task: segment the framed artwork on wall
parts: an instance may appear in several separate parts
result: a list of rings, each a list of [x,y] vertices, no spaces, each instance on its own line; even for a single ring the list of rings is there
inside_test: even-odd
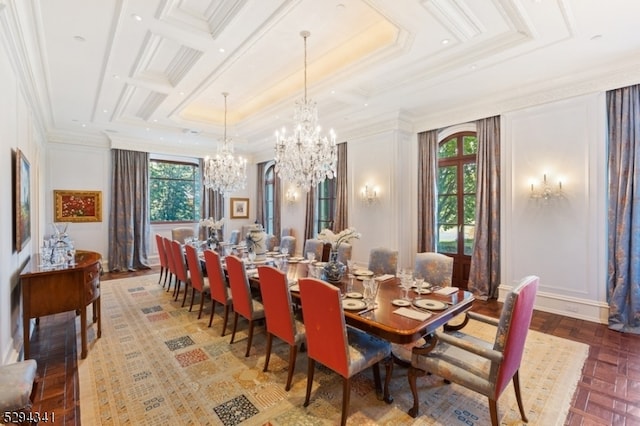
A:
[[[239,218],[249,218],[249,198],[230,198],[230,216],[232,219]]]
[[[102,215],[101,191],[56,190],[54,190],[55,218],[54,222],[102,222]]]
[[[25,246],[30,239],[31,235],[31,205],[30,182],[30,164],[20,149],[16,149],[15,174],[15,199],[14,204],[15,208],[14,233],[15,237],[14,244],[16,251],[20,252]]]

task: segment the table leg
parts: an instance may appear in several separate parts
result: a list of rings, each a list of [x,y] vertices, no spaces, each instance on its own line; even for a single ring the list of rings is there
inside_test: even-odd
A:
[[[29,359],[30,355],[30,321],[29,314],[23,306],[23,342],[24,360]]]
[[[100,338],[101,336],[101,296],[98,296],[98,297],[95,303],[96,303],[97,309],[96,308],[97,316],[97,326],[98,324],[97,337]]]
[[[88,350],[87,349],[87,326],[86,322],[87,316],[87,309],[85,305],[80,311],[81,321],[80,320],[81,334],[81,347],[82,345],[81,354],[82,359],[86,358]]]

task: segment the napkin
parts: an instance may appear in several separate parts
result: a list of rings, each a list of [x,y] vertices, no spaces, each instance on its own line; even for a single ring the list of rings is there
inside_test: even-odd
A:
[[[433,292],[436,294],[445,295],[450,295],[457,292],[459,289],[456,287],[444,287],[440,289]]]
[[[252,268],[250,269],[246,269],[246,273],[248,276],[253,275],[258,273],[258,272],[257,268]]]
[[[375,278],[376,281],[382,282],[396,277],[394,275],[386,274],[385,274]]]
[[[423,321],[427,319],[431,316],[431,314],[426,312],[421,312],[410,309],[409,308],[401,307],[392,312],[409,318],[410,318],[421,321]]]

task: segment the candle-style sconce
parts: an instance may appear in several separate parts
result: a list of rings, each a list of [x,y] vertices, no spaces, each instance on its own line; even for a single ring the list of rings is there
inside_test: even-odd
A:
[[[375,203],[378,201],[379,193],[379,188],[368,184],[364,184],[366,185],[361,189],[361,198],[366,204],[370,205]]]
[[[558,180],[557,185],[550,184],[547,178],[547,174],[544,172],[542,183],[538,184],[531,182],[530,185],[530,199],[548,201],[554,198],[558,198],[563,197],[563,186],[561,178]]]
[[[292,204],[296,202],[298,198],[298,192],[291,188],[287,190],[287,192],[285,194],[285,199],[287,203]]]

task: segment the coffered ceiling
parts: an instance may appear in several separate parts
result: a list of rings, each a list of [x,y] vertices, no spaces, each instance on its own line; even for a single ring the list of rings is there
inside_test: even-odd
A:
[[[385,117],[407,117],[425,127],[456,123],[455,119],[474,119],[476,113],[498,113],[565,96],[610,88],[623,81],[640,82],[640,32],[637,28],[640,2],[627,0],[25,0],[0,0],[11,4],[23,25],[23,36],[31,51],[31,68],[38,87],[39,103],[49,135],[85,135],[89,138],[146,140],[159,146],[180,146],[186,152],[214,148],[223,131],[224,103],[222,92],[229,92],[227,122],[237,150],[248,153],[261,151],[270,146],[276,127],[291,126],[294,101],[304,93],[304,48],[301,30],[311,31],[307,46],[309,96],[317,101],[322,125],[334,128],[340,138],[363,124]]]

